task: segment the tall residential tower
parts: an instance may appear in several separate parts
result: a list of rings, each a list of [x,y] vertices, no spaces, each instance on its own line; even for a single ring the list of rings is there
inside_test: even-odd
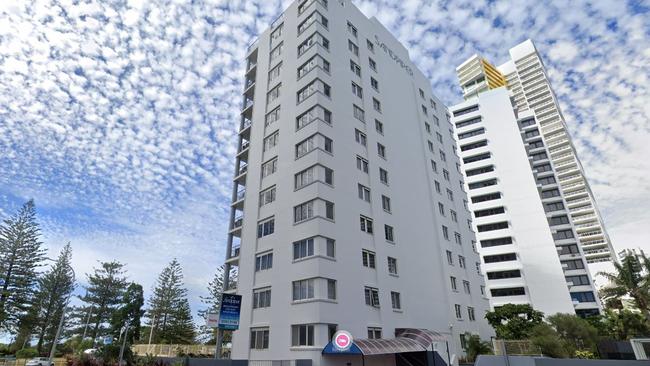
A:
[[[336,330],[347,330],[357,339],[395,339],[406,328],[423,328],[439,334],[449,342],[450,356],[461,356],[465,332],[491,336],[484,315],[489,307],[477,253],[451,125],[446,108],[432,93],[428,79],[411,63],[408,52],[375,18],[367,19],[349,0],[303,0],[294,2],[247,50],[244,90],[226,266],[238,269],[238,279],[226,281],[226,291],[243,295],[240,329],[233,334],[232,359],[272,360],[311,359],[317,364],[361,364],[362,358],[320,355]],[[398,355],[375,356],[372,364],[393,364]],[[438,349],[446,360],[446,349]]]
[[[518,111],[533,111],[540,126],[540,132],[545,141],[551,161],[554,165],[559,184],[564,194],[571,219],[575,227],[581,247],[589,263],[605,262],[615,260],[615,254],[582,166],[577,155],[567,128],[566,122],[552,89],[541,58],[532,42],[528,40],[510,49],[511,60],[495,68],[480,57],[475,55],[462,64],[456,69],[465,98],[469,99],[481,92],[506,85],[513,95],[515,105]],[[505,78],[505,84],[500,83]]]

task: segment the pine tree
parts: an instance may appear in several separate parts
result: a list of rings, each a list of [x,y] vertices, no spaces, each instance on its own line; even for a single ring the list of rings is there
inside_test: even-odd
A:
[[[28,200],[17,214],[5,220],[0,226],[0,329],[15,331],[21,318],[25,317],[34,301],[37,278],[37,267],[43,260],[45,253],[40,240],[40,230],[36,220],[35,206],[33,200]]]
[[[221,265],[216,271],[212,280],[208,284],[207,288],[208,296],[201,296],[200,298],[205,307],[197,312],[199,317],[207,320],[207,315],[210,313],[219,313],[221,301],[221,296],[223,292],[223,277],[225,269],[225,265]],[[210,328],[209,329],[204,323],[200,328],[199,340],[203,343],[208,344],[212,344],[216,342],[216,329]],[[229,277],[232,282],[237,282],[237,273],[236,269],[231,267]]]
[[[194,342],[194,326],[187,297],[187,289],[184,288],[183,281],[182,268],[175,258],[160,274],[154,287],[152,296],[149,300],[150,309],[148,315],[150,322],[149,326],[153,326],[156,342],[169,343],[168,344],[179,343],[185,344]]]
[[[141,322],[141,318],[144,314],[144,310],[142,308],[144,305],[144,298],[142,286],[136,283],[131,283],[125,292],[122,299],[122,306],[115,312],[111,321],[111,330],[114,337],[119,338],[124,325],[128,323],[129,327],[127,341],[129,344],[133,344],[133,341],[140,338]]]
[[[92,314],[90,320],[90,325],[88,331],[90,336],[94,342],[99,337],[108,334],[108,324],[113,317],[114,312],[121,303],[122,299],[127,283],[125,275],[124,264],[114,261],[112,262],[100,262],[100,268],[94,268],[94,274],[87,274],[88,285],[86,288],[86,294],[80,298],[86,305],[80,312],[82,315],[84,312]]]
[[[37,332],[37,351],[42,354],[44,342],[50,343],[54,340],[60,318],[75,287],[75,279],[74,272],[71,265],[72,254],[73,253],[69,242],[62,250],[53,266],[39,278],[38,285],[38,290],[36,296],[35,313],[35,329]]]

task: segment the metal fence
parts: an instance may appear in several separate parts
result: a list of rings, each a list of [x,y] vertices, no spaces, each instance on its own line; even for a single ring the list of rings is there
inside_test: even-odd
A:
[[[25,359],[5,358],[0,358],[0,366],[25,366],[26,362],[30,360],[29,359]],[[55,358],[53,359],[54,363],[54,366],[66,366],[66,359],[64,358]]]
[[[215,352],[215,345],[193,345],[171,344],[153,344],[149,345],[145,344],[140,344],[136,345],[132,345],[131,349],[135,354],[142,355],[150,354],[157,357],[175,357],[179,355],[195,355],[214,356]]]
[[[543,355],[541,349],[537,346],[533,345],[530,341],[526,340],[504,340],[494,339],[492,340],[494,355],[518,355],[541,356]]]

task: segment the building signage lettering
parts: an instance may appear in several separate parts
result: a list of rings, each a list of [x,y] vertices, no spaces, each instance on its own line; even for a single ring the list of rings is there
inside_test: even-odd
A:
[[[389,48],[388,47],[385,43],[381,42],[377,35],[375,35],[375,44],[379,47],[383,49],[389,56],[407,72],[409,73],[409,75],[413,76],[413,72],[410,66],[405,63],[400,57]]]

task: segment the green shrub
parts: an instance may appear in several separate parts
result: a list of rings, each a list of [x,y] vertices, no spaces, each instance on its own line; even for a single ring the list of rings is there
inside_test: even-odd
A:
[[[25,349],[18,350],[16,353],[16,358],[20,358],[22,359],[38,357],[38,351],[34,348],[23,348]]]
[[[574,357],[580,359],[595,359],[597,358],[595,354],[593,352],[585,350],[577,350],[575,353]]]

